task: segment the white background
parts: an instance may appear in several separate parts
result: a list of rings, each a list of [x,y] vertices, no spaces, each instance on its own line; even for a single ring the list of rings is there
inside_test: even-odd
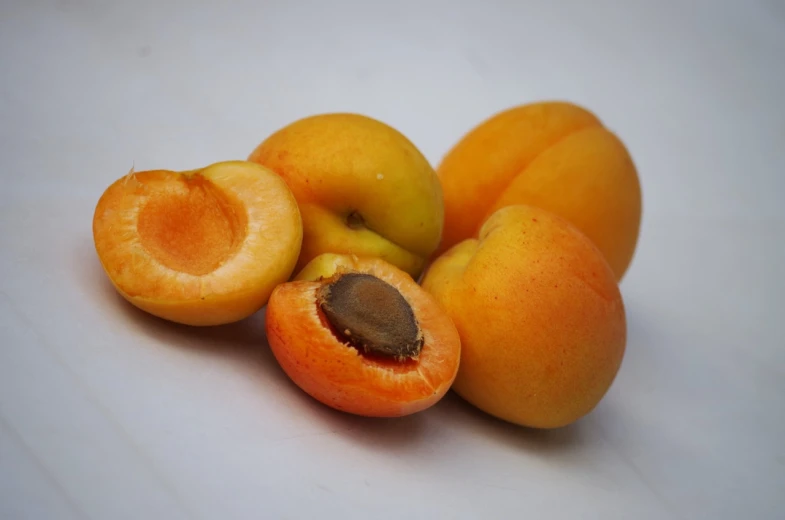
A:
[[[778,1],[395,1],[115,2],[2,0],[0,19],[0,519],[130,519],[425,518],[779,519],[785,507],[785,3]],[[628,352],[616,382],[597,410],[573,426],[550,432],[524,430],[486,417],[452,395],[427,412],[395,421],[367,420],[330,411],[304,395],[281,372],[264,343],[262,314],[239,324],[205,331],[173,326],[135,310],[116,296],[96,261],[91,234],[91,216],[101,191],[131,168],[193,169],[219,160],[243,158],[270,132],[300,117],[326,111],[357,111],[381,119],[405,133],[434,164],[466,130],[500,109],[542,99],[568,99],[590,108],[626,142],[639,168],[645,202],[639,249],[622,287],[629,324]]]

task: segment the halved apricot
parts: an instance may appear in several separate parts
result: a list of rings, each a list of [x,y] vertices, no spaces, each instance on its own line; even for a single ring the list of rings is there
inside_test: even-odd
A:
[[[313,259],[293,281],[279,285],[272,293],[267,308],[266,328],[271,350],[285,372],[301,389],[320,402],[336,409],[363,416],[386,417],[403,416],[424,410],[439,401],[450,388],[458,371],[460,356],[460,340],[454,324],[431,295],[426,292],[405,272],[381,259],[332,254],[323,254]]]
[[[227,161],[213,164],[203,169],[181,172],[162,170],[131,172],[110,185],[98,201],[93,220],[93,234],[96,250],[104,270],[118,292],[132,304],[149,313],[171,321],[192,325],[218,325],[240,320],[252,314],[265,305],[274,287],[291,276],[298,258],[302,240],[302,223],[297,203],[284,181],[276,174],[257,164],[241,161]]]

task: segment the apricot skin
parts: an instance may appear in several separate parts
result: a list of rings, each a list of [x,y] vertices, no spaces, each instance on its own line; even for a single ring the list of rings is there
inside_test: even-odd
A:
[[[274,133],[257,146],[248,159],[266,166],[282,176],[297,198],[303,218],[304,236],[301,254],[296,269],[301,270],[310,260],[323,253],[352,254],[379,257],[417,278],[440,242],[444,218],[444,210],[441,186],[433,168],[417,148],[402,134],[384,123],[363,115],[337,113],[316,115],[296,121]]]
[[[606,128],[594,114],[579,106],[563,102],[543,102],[514,107],[494,115],[465,134],[443,159],[436,170],[443,185],[445,204],[445,228],[439,254],[464,239],[474,236],[488,216],[505,205],[522,204],[540,207],[566,218],[592,240],[606,257],[618,280],[622,279],[632,260],[637,244],[641,218],[641,190],[636,168],[626,148],[616,135]]]
[[[423,287],[434,295],[454,321],[462,341],[460,370],[452,388],[462,397],[487,413],[516,424],[541,428],[561,427],[574,422],[594,409],[610,387],[621,365],[626,343],[626,321],[623,303],[613,272],[595,245],[567,221],[545,210],[519,205],[503,207],[492,215],[481,229],[478,238],[465,240],[447,251],[431,265],[423,280]]]
[[[422,411],[435,404],[447,393],[458,371],[460,360],[460,339],[453,323],[432,296],[415,283],[408,274],[380,259],[330,254],[316,257],[303,272],[311,278],[300,276],[296,280],[277,286],[268,303],[266,314],[267,337],[272,351],[283,370],[299,388],[318,401],[332,408],[353,414],[372,417],[398,417]],[[332,276],[342,272],[357,272],[371,274],[397,288],[411,306],[422,332],[424,342],[416,360],[398,361],[394,359],[367,356],[337,338],[316,303],[317,290]]]
[[[93,219],[93,234],[96,251],[105,273],[119,294],[135,306],[151,314],[170,321],[197,326],[226,324],[243,319],[261,308],[276,285],[288,279],[293,271],[302,238],[302,225],[295,199],[286,185],[276,174],[256,164],[243,161],[228,161],[211,165],[203,169],[184,172],[161,170],[134,172],[120,178],[107,188],[97,203]]]

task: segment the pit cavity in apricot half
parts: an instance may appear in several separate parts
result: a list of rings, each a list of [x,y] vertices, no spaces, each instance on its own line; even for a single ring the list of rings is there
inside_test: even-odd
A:
[[[111,184],[99,199],[93,218],[93,234],[96,251],[105,272],[118,292],[133,305],[160,318],[189,325],[217,325],[238,321],[252,314],[265,305],[274,287],[292,275],[298,257],[302,239],[302,223],[297,203],[284,181],[278,175],[259,165],[243,161],[228,161],[213,164],[203,169],[181,172],[162,170],[131,172]]]
[[[405,272],[381,259],[332,254],[323,254],[313,259],[293,281],[279,285],[272,293],[267,307],[266,322],[267,335],[272,352],[284,371],[303,391],[327,406],[356,415],[376,417],[398,417],[419,412],[437,403],[450,388],[457,374],[460,358],[460,340],[454,324],[431,295],[426,292]]]

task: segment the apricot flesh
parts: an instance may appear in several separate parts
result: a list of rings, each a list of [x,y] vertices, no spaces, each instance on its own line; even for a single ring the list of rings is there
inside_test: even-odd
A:
[[[228,161],[214,164],[202,169],[183,172],[156,170],[129,173],[110,185],[98,200],[93,219],[93,237],[97,254],[105,272],[118,292],[133,305],[160,318],[189,325],[218,325],[240,320],[259,310],[266,302],[275,285],[288,279],[293,272],[302,239],[302,225],[296,201],[285,183],[274,173],[256,164],[243,161]]]
[[[575,104],[555,101],[516,106],[495,114],[465,134],[445,156],[437,169],[444,190],[445,208],[444,238],[439,248],[439,254],[464,239],[475,236],[484,221],[499,208],[509,205],[522,204],[540,207],[566,218],[592,240],[605,256],[618,281],[622,279],[632,261],[638,240],[642,208],[640,183],[635,165],[624,144],[593,113]]]
[[[289,185],[300,205],[304,228],[303,246],[296,270],[300,270],[315,257],[324,253],[350,254],[379,257],[414,276],[419,276],[426,262],[440,242],[444,218],[444,207],[441,184],[432,167],[419,150],[402,133],[382,122],[360,114],[331,113],[311,116],[294,122],[276,131],[256,147],[248,158],[277,172]]]
[[[610,387],[621,365],[626,345],[626,321],[623,301],[613,272],[601,253],[591,241],[568,221],[542,209],[519,205],[500,208],[484,224],[477,237],[459,243],[434,261],[421,283],[443,306],[460,332],[462,359],[453,389],[466,400],[487,413],[516,424],[540,428],[561,427],[576,421],[594,409]]]
[[[440,306],[407,273],[378,258],[327,254],[315,258],[295,280],[280,285],[274,290],[267,306],[266,327],[270,348],[283,370],[299,388],[318,401],[337,410],[364,416],[383,417],[398,417],[422,411],[438,402],[448,391],[457,373],[460,361],[460,340],[455,326]],[[416,334],[422,339],[417,355],[401,356],[411,338],[406,332],[398,344],[385,353],[358,348],[338,332],[336,325],[319,307],[319,294],[323,288],[346,277],[356,276],[375,278],[396,291],[412,311],[417,327]],[[374,305],[375,294],[365,285],[363,289],[345,298],[356,300],[354,308]],[[381,335],[389,338],[388,330],[397,328],[397,324],[379,323],[377,315],[368,320],[372,327],[385,328]]]

